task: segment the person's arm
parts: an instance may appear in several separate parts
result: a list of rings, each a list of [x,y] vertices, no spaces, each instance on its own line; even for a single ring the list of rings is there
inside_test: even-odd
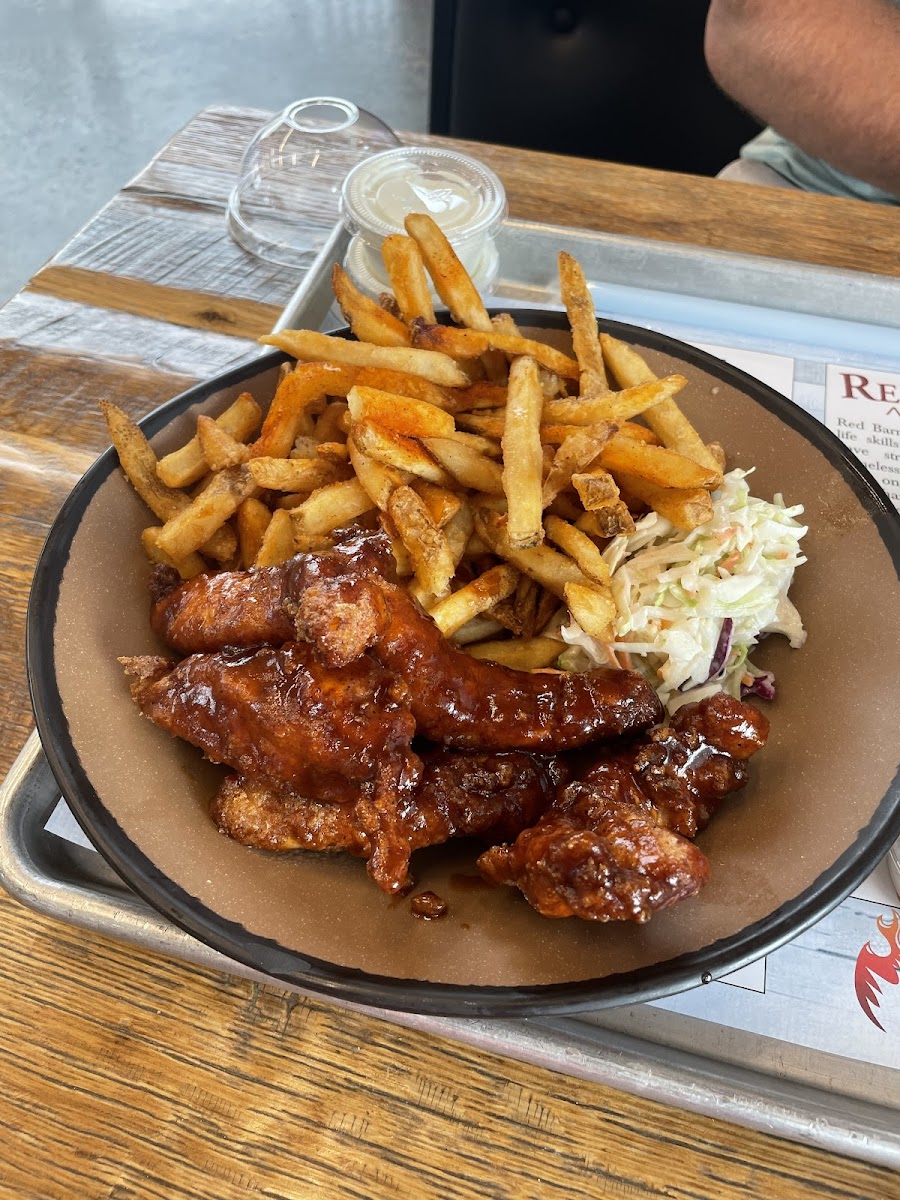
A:
[[[900,196],[900,8],[887,0],[712,0],[707,20],[705,46],[708,67],[719,85],[735,100],[812,155],[864,181]]]

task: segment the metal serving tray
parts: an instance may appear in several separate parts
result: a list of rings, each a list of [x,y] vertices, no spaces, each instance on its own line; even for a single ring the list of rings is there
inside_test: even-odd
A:
[[[696,1013],[716,984],[688,995],[699,998],[690,1013],[655,1003],[569,1017],[498,1021],[428,1018],[370,1009],[377,1017],[739,1124],[879,1164],[900,1168],[900,1068],[900,1055],[856,1057],[734,1027]],[[580,259],[605,314],[695,340],[794,358],[794,399],[819,416],[827,361],[900,370],[900,286],[881,277],[510,220],[500,233],[501,276],[494,293],[502,302],[557,305],[556,252],[566,248]],[[68,923],[195,963],[284,988],[196,941],[144,904],[94,851],[45,830],[60,793],[34,732],[0,788],[0,883],[25,905]],[[337,229],[278,321],[280,326],[330,327],[341,322],[331,305],[330,266],[346,249],[346,237]],[[900,1040],[899,1018],[886,1038]],[[852,311],[852,322],[833,315]]]

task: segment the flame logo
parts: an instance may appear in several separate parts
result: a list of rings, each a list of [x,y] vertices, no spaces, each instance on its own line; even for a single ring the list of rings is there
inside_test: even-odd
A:
[[[888,943],[889,949],[886,954],[879,954],[874,950],[870,940],[861,949],[857,958],[854,976],[855,990],[860,1005],[867,1016],[880,1030],[884,1028],[873,1013],[872,1008],[878,1008],[881,991],[878,978],[890,985],[896,985],[900,980],[900,913],[892,909],[890,917],[878,916],[876,922],[878,929]]]

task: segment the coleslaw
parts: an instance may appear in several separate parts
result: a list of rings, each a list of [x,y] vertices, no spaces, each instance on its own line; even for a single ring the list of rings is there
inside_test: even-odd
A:
[[[738,698],[752,693],[768,699],[774,698],[774,677],[751,663],[749,655],[762,637],[773,632],[785,635],[793,648],[801,647],[806,637],[800,615],[788,596],[795,569],[805,561],[799,545],[808,528],[796,520],[803,512],[803,505],[786,506],[780,493],[770,503],[751,495],[746,479],[753,472],[735,469],[725,475],[721,488],[713,494],[713,519],[687,534],[678,530],[668,520],[653,512],[638,520],[632,533],[616,536],[602,553],[611,571],[611,589],[618,613],[613,644],[606,646],[586,634],[573,619],[559,631],[564,641],[577,650],[564,652],[560,664],[572,668],[580,650],[594,666],[607,663],[612,655],[628,655],[632,666],[651,681],[669,712],[722,690]]]

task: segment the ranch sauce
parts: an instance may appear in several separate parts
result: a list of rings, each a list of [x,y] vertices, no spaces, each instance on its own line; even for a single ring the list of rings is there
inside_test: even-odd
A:
[[[347,176],[342,189],[341,212],[344,221],[353,236],[344,266],[359,288],[374,296],[390,286],[381,256],[381,241],[391,233],[404,232],[404,218],[413,211],[430,214],[447,236],[480,292],[488,292],[497,277],[498,257],[494,239],[508,208],[503,187],[496,175],[474,159],[451,151],[414,147],[401,147],[372,156],[357,165]]]

